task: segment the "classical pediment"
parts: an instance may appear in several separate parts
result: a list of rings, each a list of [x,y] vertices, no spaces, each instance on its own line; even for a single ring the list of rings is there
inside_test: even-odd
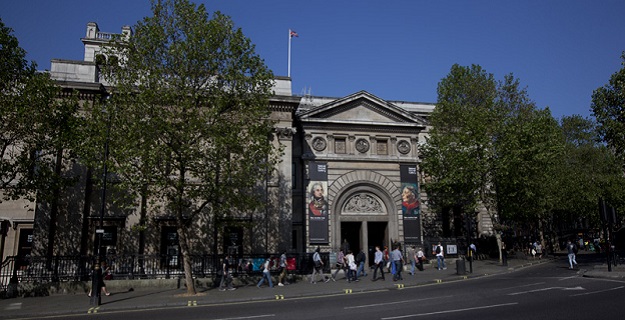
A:
[[[424,119],[405,110],[397,106],[392,103],[379,98],[365,91],[361,91],[346,97],[338,99],[308,110],[299,115],[300,120],[304,122],[326,122],[352,124],[378,124],[382,125],[387,124],[410,124],[425,125]]]

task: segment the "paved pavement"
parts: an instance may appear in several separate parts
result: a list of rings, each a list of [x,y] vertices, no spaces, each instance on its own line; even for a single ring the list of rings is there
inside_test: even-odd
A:
[[[361,278],[359,282],[347,283],[342,272],[338,276],[336,282],[319,282],[315,284],[309,283],[307,277],[295,283],[280,287],[270,288],[266,286],[258,288],[253,284],[240,287],[233,291],[220,291],[216,289],[200,289],[196,296],[187,296],[185,289],[169,289],[160,287],[131,289],[113,286],[114,281],[108,281],[111,295],[102,297],[102,303],[99,307],[91,306],[89,297],[85,294],[56,294],[44,297],[4,299],[0,301],[0,319],[8,319],[39,318],[43,316],[59,316],[69,314],[104,313],[108,311],[133,310],[151,308],[190,307],[201,305],[220,304],[230,302],[275,299],[287,299],[334,294],[341,294],[392,289],[453,281],[461,281],[466,279],[510,272],[544,263],[569,264],[564,255],[540,259],[510,259],[507,266],[502,266],[497,260],[475,260],[472,265],[473,273],[469,273],[470,267],[469,262],[465,263],[467,273],[458,275],[455,260],[447,259],[448,270],[436,270],[436,265],[426,265],[425,270],[414,275],[404,272],[404,281],[393,282],[388,274],[385,281],[371,281],[372,274]],[[610,273],[606,265],[597,262],[586,269],[578,269],[570,271],[585,276],[611,278],[625,280],[625,266],[613,267]]]

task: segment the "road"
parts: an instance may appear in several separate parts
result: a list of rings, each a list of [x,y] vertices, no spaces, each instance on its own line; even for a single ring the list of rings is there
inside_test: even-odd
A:
[[[625,281],[581,277],[575,270],[570,270],[560,263],[548,263],[509,273],[444,283],[412,286],[360,293],[347,293],[280,300],[267,300],[231,303],[219,305],[199,305],[195,307],[174,307],[112,312],[77,316],[64,316],[63,319],[83,319],[87,317],[94,319],[148,319],[152,320],[169,319],[344,319],[477,319],[483,320],[492,319],[563,319],[620,318],[625,312],[623,306],[625,299]]]

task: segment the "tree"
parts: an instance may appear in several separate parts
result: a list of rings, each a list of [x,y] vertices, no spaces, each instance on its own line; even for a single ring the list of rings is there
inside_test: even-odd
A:
[[[449,75],[439,83],[437,107],[430,117],[431,130],[427,142],[420,150],[423,160],[421,168],[427,178],[424,187],[434,206],[439,209],[452,206],[462,208],[464,212],[473,212],[481,206],[495,225],[508,222],[542,221],[554,204],[550,192],[553,188],[555,167],[562,148],[561,134],[557,123],[552,117],[548,109],[538,110],[514,75],[507,75],[502,82],[495,81],[493,75],[485,72],[480,66],[462,67],[454,64]]]
[[[601,139],[606,143],[621,160],[625,168],[625,50],[621,57],[623,61],[621,63],[623,67],[611,76],[608,84],[595,90],[592,95],[591,109],[599,124],[598,128]]]
[[[553,189],[558,207],[554,209],[554,213],[560,222],[565,225],[569,225],[582,222],[589,227],[600,227],[600,221],[597,204],[599,198],[605,199],[613,206],[623,208],[625,181],[618,158],[611,152],[609,148],[600,142],[599,135],[596,122],[578,115],[563,117],[560,121],[560,125],[565,141],[565,146],[561,164],[556,175],[558,179],[557,187]]]
[[[221,222],[239,213],[258,209],[265,204],[259,201],[258,183],[264,179],[266,170],[274,165],[274,151],[269,140],[272,133],[272,124],[269,120],[268,98],[271,92],[274,77],[255,53],[253,45],[233,23],[230,18],[216,11],[210,19],[203,4],[196,6],[185,0],[166,0],[152,2],[152,16],[145,18],[136,25],[132,37],[117,39],[105,55],[119,57],[119,64],[111,63],[103,66],[103,72],[115,85],[115,91],[109,102],[111,164],[119,177],[124,178],[135,191],[146,188],[143,192],[162,204],[162,210],[174,219],[183,260],[188,294],[195,294],[195,287],[192,277],[191,252],[195,227],[201,222],[209,224],[216,230]],[[217,239],[213,239],[215,249]]]
[[[47,73],[36,72],[36,64],[25,60],[26,53],[19,45],[18,39],[12,35],[12,30],[0,20],[0,187],[2,194],[0,201],[23,199],[37,202],[38,206],[49,205],[49,223],[38,227],[36,237],[42,237],[45,227],[49,227],[48,234],[47,255],[52,255],[56,233],[56,218],[59,208],[59,196],[63,189],[74,181],[75,177],[65,171],[67,163],[63,159],[72,156],[65,151],[70,149],[75,137],[76,116],[78,105],[75,95],[63,93],[49,77]]]
[[[494,149],[493,144],[494,130],[500,122],[500,115],[495,103],[497,92],[494,77],[477,65],[466,67],[453,65],[448,76],[441,80],[438,86],[438,95],[437,106],[430,117],[431,128],[427,142],[420,150],[423,160],[420,167],[429,180],[424,186],[434,206],[440,209],[457,207],[466,212],[474,212],[479,203],[484,205],[492,216],[495,211],[491,179]]]
[[[535,104],[529,97],[526,90],[521,88],[519,80],[508,74],[499,87],[499,103],[506,116],[500,127],[495,145],[496,151],[496,162],[494,176],[497,194],[496,196],[500,218],[507,221],[522,222],[527,226],[536,230],[540,222],[550,210],[554,202],[550,198],[555,185],[555,169],[562,154],[563,142],[560,129],[557,122],[551,115],[548,109],[540,110],[536,108]]]

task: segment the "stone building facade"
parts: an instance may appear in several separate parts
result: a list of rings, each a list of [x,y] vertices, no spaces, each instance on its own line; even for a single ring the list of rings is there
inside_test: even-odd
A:
[[[452,244],[457,233],[443,234],[440,230],[453,228],[457,218],[430,211],[427,205],[427,195],[421,190],[418,146],[425,141],[428,131],[427,118],[434,108],[434,104],[385,100],[365,91],[337,98],[292,94],[290,77],[275,77],[274,96],[269,100],[275,126],[274,145],[283,147],[282,159],[274,174],[265,181],[267,209],[254,215],[248,229],[239,226],[225,227],[217,231],[217,238],[198,239],[194,254],[209,253],[211,247],[200,243],[217,241],[219,254],[231,249],[238,253],[260,253],[286,251],[297,253],[310,252],[319,246],[324,251],[336,252],[345,241],[353,251],[360,249],[371,252],[376,245],[385,246],[394,243],[427,245],[444,237]],[[147,212],[150,222],[147,231],[134,228],[142,218],[137,207],[134,213],[110,208],[104,220],[106,250],[137,253],[137,234],[143,232],[146,253],[177,254],[176,232],[166,216],[158,212]],[[83,61],[56,59],[51,60],[50,74],[63,88],[79,91],[84,104],[109,93],[109,84],[101,80],[95,61],[101,46],[106,44],[112,34],[99,31],[96,23],[88,23],[83,41],[85,49]],[[54,249],[54,255],[92,254],[100,197],[96,189],[87,194],[90,176],[85,172],[75,191],[74,204],[65,204],[58,220],[74,228],[58,228],[56,239],[63,238],[79,244]],[[6,202],[1,204],[3,226],[7,226],[2,237],[3,256],[31,254],[43,254],[43,250],[32,253],[33,247],[46,247],[46,216],[45,206],[31,205],[28,211],[21,202]],[[123,27],[122,34],[131,36],[131,28]],[[491,232],[485,229],[478,233]]]

